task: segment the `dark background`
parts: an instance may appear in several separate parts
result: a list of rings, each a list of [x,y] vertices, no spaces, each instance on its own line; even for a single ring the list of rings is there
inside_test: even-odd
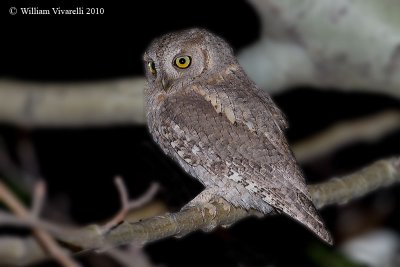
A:
[[[214,1],[142,1],[136,6],[115,2],[111,5],[100,3],[56,1],[52,3],[28,1],[5,1],[0,11],[3,35],[0,66],[1,77],[28,81],[57,82],[104,80],[143,74],[142,53],[153,38],[170,31],[190,27],[204,27],[224,37],[238,51],[256,40],[260,35],[260,20],[251,6],[245,1]],[[0,124],[0,133],[13,160],[18,161],[17,148],[21,140],[29,140],[34,146],[39,164],[40,174],[47,180],[50,200],[62,194],[70,200],[70,216],[78,223],[82,224],[104,221],[115,213],[119,208],[118,196],[113,185],[113,178],[117,173],[123,176],[133,197],[142,194],[152,181],[157,181],[163,186],[157,198],[167,203],[171,211],[176,211],[199,192],[202,188],[200,184],[188,177],[172,162],[166,158],[152,141],[144,126],[94,127],[90,128],[24,129],[10,125]],[[148,245],[146,249],[153,261],[168,266],[262,266],[272,264],[279,266],[318,266],[313,258],[315,247],[333,254],[335,249],[326,247],[306,229],[284,216],[277,216],[272,218],[244,220],[228,230],[219,229],[211,233],[196,232],[182,239],[171,238]],[[379,94],[343,93],[333,89],[321,91],[303,86],[273,97],[287,116],[291,126],[287,133],[291,143],[315,133],[341,120],[360,117],[390,108],[400,108],[400,102]],[[381,158],[400,154],[399,131],[375,142],[353,144],[303,166],[308,181],[313,182],[321,181],[332,176],[348,173]],[[337,228],[341,212],[354,209],[368,213],[371,221],[371,208],[381,196],[395,196],[400,191],[394,187],[373,194],[344,207],[329,207],[321,212],[329,228],[338,242],[346,239]],[[101,7],[106,11],[103,15],[66,16],[20,15],[11,16],[8,12],[10,6],[47,8]],[[377,223],[361,229],[383,226],[399,231],[400,220],[397,215],[399,211],[395,209]],[[400,201],[392,197],[389,204],[394,205]]]

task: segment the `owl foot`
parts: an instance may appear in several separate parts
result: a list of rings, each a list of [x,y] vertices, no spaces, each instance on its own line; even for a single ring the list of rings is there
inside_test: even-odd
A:
[[[206,215],[206,210],[208,210],[208,212],[214,219],[217,213],[217,208],[211,203],[194,203],[190,202],[184,206],[181,210],[185,210],[194,208],[201,212],[202,216],[205,217]]]
[[[215,217],[217,213],[217,208],[212,204],[212,200],[214,199],[217,194],[216,193],[218,190],[218,188],[210,187],[212,188],[207,188],[204,190],[182,208],[182,210],[187,209],[190,207],[194,207],[200,210],[202,214],[203,217],[205,217],[205,210],[207,209],[212,218],[216,218]]]
[[[211,203],[205,203],[202,209],[202,215],[204,218],[205,214],[205,210],[207,209],[209,213],[212,217],[214,219],[217,213],[217,208]]]
[[[223,210],[228,212],[229,213],[231,211],[232,205],[228,203],[225,199],[221,197],[222,198],[218,198],[217,203],[222,205]]]
[[[204,232],[209,232],[215,229],[217,226],[214,222],[214,218],[216,217],[217,213],[217,208],[211,203],[194,204],[190,202],[184,206],[181,210],[182,211],[189,209],[196,209],[202,216],[204,219],[207,215],[208,216],[207,212],[211,215],[212,219],[211,219],[209,224],[201,228]]]
[[[221,197],[222,198],[218,198],[217,203],[221,205],[222,205],[223,210],[228,212],[229,213],[231,211],[232,205],[228,203],[225,199]],[[224,228],[228,228],[233,224],[222,224],[221,227]]]

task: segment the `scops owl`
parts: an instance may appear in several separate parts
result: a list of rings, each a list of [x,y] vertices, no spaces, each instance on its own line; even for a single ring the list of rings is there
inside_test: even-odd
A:
[[[187,205],[203,205],[217,197],[222,198],[233,205],[249,210],[254,209],[266,214],[274,210],[287,215],[302,223],[326,242],[332,244],[332,240],[313,204],[302,173],[289,147],[283,131],[288,127],[285,117],[269,96],[257,87],[247,76],[235,57],[233,51],[226,41],[204,29],[189,29],[183,31],[167,34],[153,41],[144,55],[147,81],[145,91],[148,128],[154,140],[164,152],[177,162],[184,170],[203,184],[206,188]]]

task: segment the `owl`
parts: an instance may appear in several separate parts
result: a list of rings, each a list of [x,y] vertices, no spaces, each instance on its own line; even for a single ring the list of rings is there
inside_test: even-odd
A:
[[[189,29],[160,36],[152,42],[144,55],[146,73],[145,104],[148,127],[153,139],[165,153],[180,165],[185,171],[204,185],[205,189],[186,206],[203,206],[217,198],[221,198],[233,205],[247,210],[253,209],[265,214],[272,212],[283,213],[303,224],[328,244],[332,244],[332,239],[313,204],[302,173],[287,143],[284,132],[288,126],[284,115],[269,96],[261,90],[248,77],[237,61],[231,48],[225,40],[204,29]]]

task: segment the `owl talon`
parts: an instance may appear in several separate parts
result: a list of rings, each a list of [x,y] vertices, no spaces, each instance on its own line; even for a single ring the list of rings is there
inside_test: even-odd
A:
[[[221,227],[225,229],[229,228],[232,224],[225,224],[221,225]]]
[[[181,211],[182,211],[195,208],[196,209],[200,212],[204,218],[206,215],[206,211],[207,209],[209,213],[214,219],[217,213],[217,209],[214,205],[210,203],[196,204],[190,202],[183,207],[182,207]]]
[[[217,209],[214,205],[210,203],[206,203],[202,209],[202,216],[205,217],[205,213],[204,213],[206,209],[207,209],[209,213],[212,217],[213,219],[215,218],[217,213]]]
[[[217,203],[222,205],[223,210],[228,212],[228,213],[230,212],[232,207],[226,200],[222,198],[218,198]]]
[[[181,211],[187,210],[190,209],[195,209],[199,212],[200,212],[203,218],[207,216],[206,211],[207,209],[209,213],[212,217],[212,220],[210,220],[210,224],[202,228],[203,231],[205,232],[209,232],[213,230],[214,230],[217,225],[214,222],[213,224],[213,219],[215,218],[217,213],[217,209],[213,204],[209,203],[192,203],[192,201],[191,201],[182,208]]]

